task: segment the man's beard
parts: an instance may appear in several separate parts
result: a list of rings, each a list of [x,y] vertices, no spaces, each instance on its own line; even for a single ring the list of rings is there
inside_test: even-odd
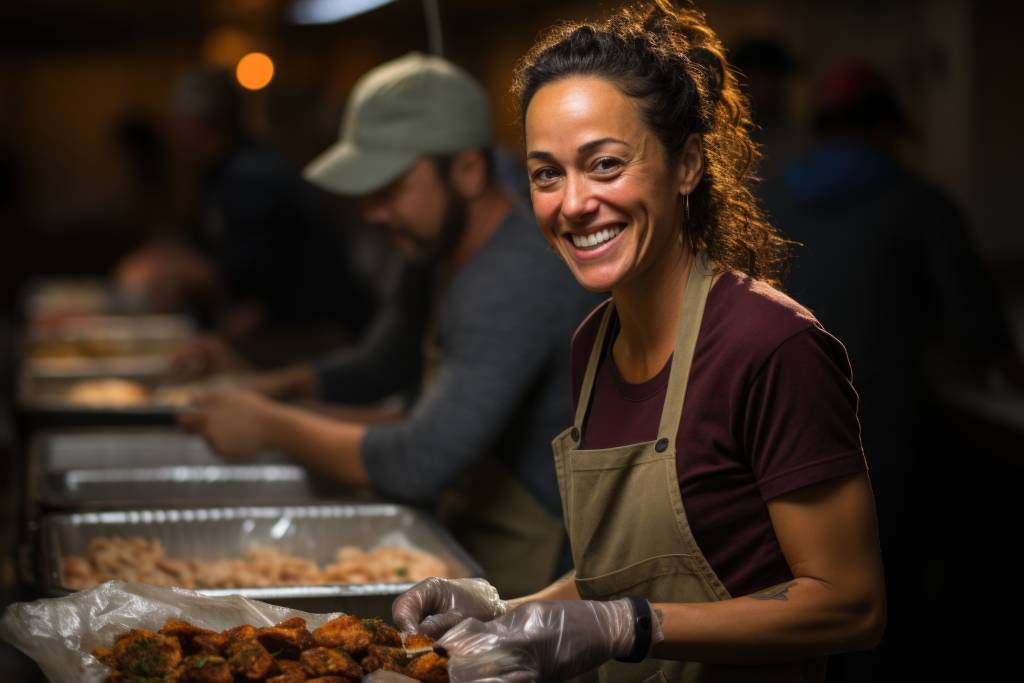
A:
[[[447,181],[445,185],[446,199],[446,206],[439,235],[433,240],[418,239],[418,252],[414,260],[425,265],[436,265],[448,259],[454,252],[466,228],[467,212],[467,202],[454,189]]]

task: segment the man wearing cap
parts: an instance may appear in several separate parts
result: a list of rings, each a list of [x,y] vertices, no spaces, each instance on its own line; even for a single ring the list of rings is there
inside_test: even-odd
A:
[[[393,299],[360,348],[317,364],[277,372],[267,393],[315,395],[338,403],[371,403],[404,391],[419,390],[410,407],[395,420],[373,423],[333,420],[250,393],[213,394],[200,398],[200,410],[183,418],[185,426],[204,435],[226,457],[247,456],[262,448],[280,449],[347,486],[370,487],[387,497],[436,507],[442,519],[503,591],[523,595],[544,585],[567,563],[559,496],[548,442],[570,416],[568,342],[576,325],[594,305],[593,296],[580,288],[543,242],[529,209],[500,188],[494,180],[489,109],[482,89],[461,70],[442,59],[414,53],[372,70],[356,84],[342,125],[340,141],[308,165],[306,177],[330,192],[358,198],[364,220],[385,228],[409,259]]]

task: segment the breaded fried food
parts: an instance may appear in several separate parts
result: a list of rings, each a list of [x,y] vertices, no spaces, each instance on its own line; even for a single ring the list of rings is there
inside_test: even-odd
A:
[[[159,632],[160,634],[171,637],[177,638],[184,654],[189,655],[200,653],[200,647],[195,644],[195,639],[199,636],[208,636],[217,635],[215,631],[198,627],[183,621],[171,619],[166,622]],[[204,654],[215,654],[216,650],[213,652],[204,652]]]
[[[256,639],[240,640],[229,640],[225,652],[231,672],[239,679],[253,681],[261,681],[276,672],[277,668],[275,661],[268,651]]]
[[[256,638],[257,629],[251,625],[244,624],[224,631],[220,634],[225,638],[227,642],[245,640],[251,640]]]
[[[143,629],[134,629],[118,638],[113,647],[113,656],[116,668],[121,672],[139,677],[150,677],[157,678],[171,674],[182,660],[181,648],[177,639],[162,635]]]
[[[427,635],[416,633],[409,633],[407,634],[402,634],[402,643],[406,650],[415,650],[428,648],[432,648],[434,644],[434,640]]]
[[[268,627],[257,629],[256,638],[269,652],[278,653],[274,656],[290,659],[297,659],[301,651],[316,645],[311,634],[306,627],[306,623],[302,618],[288,620],[274,627]]]
[[[374,671],[380,670],[401,672],[404,671],[405,652],[400,648],[395,648],[386,646],[372,645],[368,649],[368,655],[361,660],[361,665],[368,673]]]
[[[402,645],[402,639],[400,633],[381,619],[377,618],[362,619],[363,628],[371,634],[372,644],[398,647]]]
[[[228,640],[223,634],[217,633],[212,633],[207,635],[205,634],[195,636],[192,640],[192,647],[196,650],[190,654],[199,654],[220,655],[227,644]]]
[[[331,620],[313,632],[313,638],[317,646],[326,647],[342,647],[349,655],[360,656],[364,654],[373,641],[372,635],[363,625],[362,621],[356,617],[349,615],[344,615]]]
[[[317,647],[304,651],[301,655],[300,660],[307,673],[313,676],[338,675],[357,680],[363,676],[363,669],[343,650],[339,648]]]
[[[179,679],[176,673],[159,676],[142,676],[115,671],[110,674],[105,680],[105,683],[178,683]]]
[[[414,658],[406,667],[406,674],[425,683],[448,683],[448,659],[432,652]]]
[[[180,683],[233,683],[234,677],[226,660],[222,657],[211,655],[193,655],[185,658],[179,667]]]
[[[307,679],[306,683],[353,683],[359,679],[352,679],[342,676],[324,676],[310,679]]]
[[[307,680],[308,676],[302,664],[297,661],[277,659],[277,664],[281,674],[268,679],[266,683],[301,683]]]
[[[115,668],[116,662],[112,650],[104,647],[97,647],[90,653],[98,660],[105,665],[111,668]]]

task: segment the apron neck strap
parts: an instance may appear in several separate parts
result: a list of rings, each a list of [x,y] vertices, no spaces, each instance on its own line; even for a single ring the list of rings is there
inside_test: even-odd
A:
[[[582,432],[584,418],[588,408],[597,372],[614,306],[614,301],[608,300],[590,354],[586,371],[582,382],[580,395],[577,404],[574,425]]]
[[[692,261],[676,334],[676,339],[665,401],[662,412],[658,435],[659,439],[667,439],[669,444],[674,446],[678,430],[695,349],[708,293],[712,284],[714,272],[710,260],[704,252],[699,252]]]

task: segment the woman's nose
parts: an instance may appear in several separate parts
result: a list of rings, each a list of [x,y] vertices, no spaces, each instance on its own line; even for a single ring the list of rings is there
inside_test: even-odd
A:
[[[569,176],[566,181],[562,204],[562,213],[568,220],[577,222],[597,210],[598,202],[592,191],[592,187],[584,178]]]

